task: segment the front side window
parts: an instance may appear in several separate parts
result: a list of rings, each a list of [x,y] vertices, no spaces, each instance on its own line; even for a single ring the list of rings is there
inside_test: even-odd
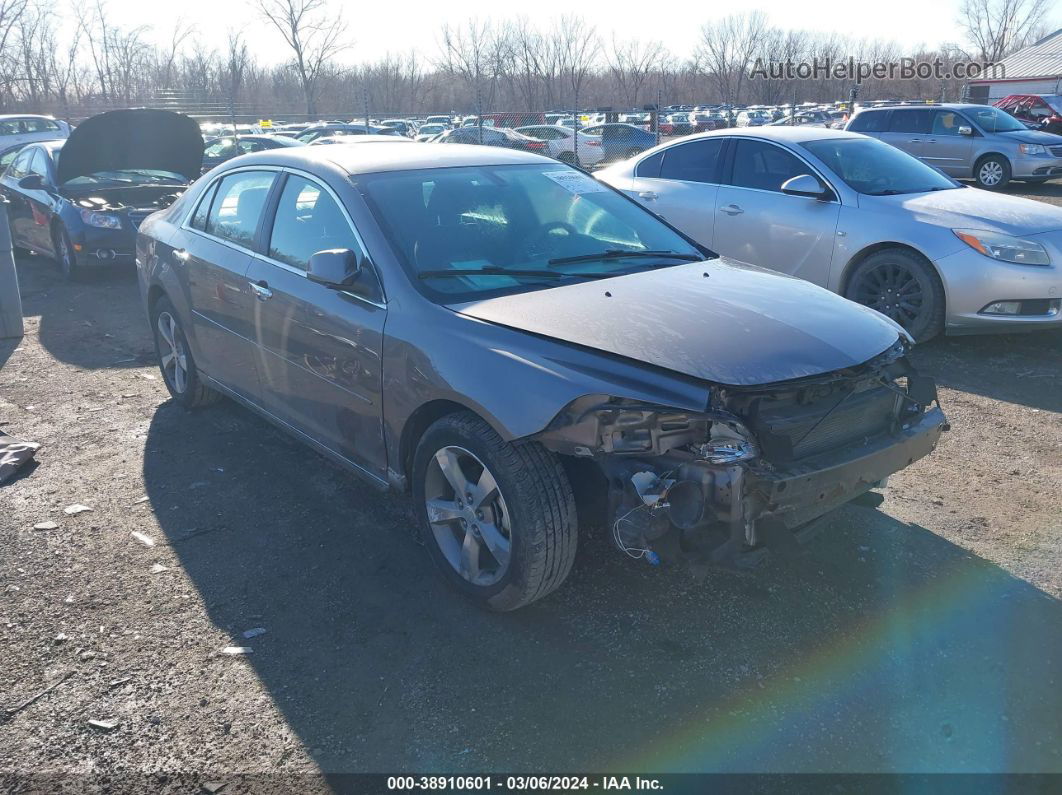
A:
[[[984,130],[989,133],[998,132],[1012,132],[1023,131],[1027,129],[1021,122],[998,108],[990,106],[978,106],[966,109],[967,114]]]
[[[48,179],[48,160],[47,156],[43,150],[39,148],[35,150],[28,172],[38,175],[47,182]]]
[[[282,191],[276,211],[268,249],[270,258],[301,270],[307,270],[310,256],[319,251],[331,249],[351,249],[360,254],[360,248],[349,223],[335,199],[318,184],[301,177],[289,175]]]
[[[52,133],[57,132],[59,128],[57,124],[53,121],[45,119],[32,119],[24,119],[24,124],[26,132],[30,133],[47,132]]]
[[[231,174],[221,179],[208,215],[205,232],[249,248],[253,245],[257,228],[274,176],[271,172],[248,171]]]
[[[874,138],[854,137],[850,138],[834,138],[807,142],[801,145],[824,163],[834,174],[859,193],[876,196],[926,192],[957,188],[958,184],[910,154]]]
[[[34,149],[22,149],[11,167],[10,177],[18,179],[24,176],[28,173],[33,156]]]
[[[577,170],[554,164],[461,167],[402,171],[361,176],[357,183],[410,278],[435,300],[446,301],[544,288],[588,278],[605,277],[644,268],[664,267],[704,258],[703,254],[652,214],[610,188]]]
[[[811,169],[795,156],[775,145],[760,141],[748,140],[738,140],[736,143],[731,184],[738,187],[780,192],[782,184],[793,177],[811,173]]]
[[[952,111],[946,111],[942,110],[935,113],[931,132],[935,135],[945,135],[958,136],[960,126],[968,126],[965,120],[958,114]]]
[[[674,146],[664,150],[664,157],[660,172],[660,178],[705,183],[718,183],[718,164],[723,145],[723,139],[709,139]]]
[[[18,120],[7,119],[5,120],[0,120],[0,135],[17,135],[23,133]]]

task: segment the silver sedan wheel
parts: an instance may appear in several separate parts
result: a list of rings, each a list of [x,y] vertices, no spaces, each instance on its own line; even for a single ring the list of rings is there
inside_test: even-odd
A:
[[[462,447],[448,446],[437,451],[428,465],[425,475],[425,507],[434,538],[445,559],[463,579],[474,585],[487,586],[495,584],[505,575],[510,563],[512,539],[510,514],[494,476],[478,457]]]
[[[979,170],[978,175],[980,182],[987,186],[993,186],[997,185],[1002,181],[1003,175],[1003,168],[999,162],[991,160],[984,163]]]
[[[184,394],[188,385],[188,368],[187,355],[179,333],[176,321],[169,312],[165,311],[159,314],[157,321],[157,329],[159,337],[160,361],[163,372],[170,386],[179,394]]]

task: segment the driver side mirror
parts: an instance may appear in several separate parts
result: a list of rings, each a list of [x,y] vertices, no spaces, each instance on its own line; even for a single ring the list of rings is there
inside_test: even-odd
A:
[[[972,127],[964,125],[958,127],[958,131],[959,135],[964,136],[972,136],[973,132]]]
[[[44,190],[45,188],[44,182],[40,174],[32,173],[21,178],[18,182],[18,187],[24,190]]]
[[[791,178],[781,185],[781,190],[784,194],[812,198],[822,201],[828,200],[832,195],[828,188],[815,176],[808,174],[804,174]]]
[[[317,252],[311,255],[308,265],[308,279],[331,289],[344,290],[351,286],[361,272],[361,265],[356,254],[351,249],[330,249]]]

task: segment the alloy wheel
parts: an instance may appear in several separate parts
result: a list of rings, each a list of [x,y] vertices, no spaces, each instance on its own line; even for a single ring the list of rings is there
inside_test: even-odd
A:
[[[447,446],[437,451],[429,463],[424,478],[424,499],[429,524],[439,549],[446,560],[463,579],[476,586],[489,586],[498,582],[508,570],[512,552],[511,517],[494,475],[473,453],[461,447]]]
[[[172,315],[168,311],[164,311],[159,314],[157,321],[157,328],[159,339],[160,361],[163,373],[171,387],[179,394],[184,394],[188,386],[188,366],[187,355],[178,325]]]
[[[990,160],[983,163],[978,173],[979,182],[987,186],[994,186],[999,184],[1003,178],[1003,169],[1000,163],[994,160]]]
[[[858,302],[876,310],[889,317],[905,328],[910,328],[915,322],[923,311],[925,300],[922,286],[914,274],[900,263],[883,263],[862,274],[852,297]]]

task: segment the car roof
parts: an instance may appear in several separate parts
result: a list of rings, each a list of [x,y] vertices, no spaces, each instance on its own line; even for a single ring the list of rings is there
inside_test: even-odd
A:
[[[56,121],[55,117],[40,114],[22,113],[20,114],[0,114],[0,120],[19,119],[42,119],[50,121]]]
[[[861,134],[839,130],[834,130],[822,127],[788,126],[768,127],[732,128],[707,132],[681,138],[681,142],[703,138],[722,137],[731,136],[769,139],[792,143],[802,143],[808,141],[828,139],[865,138]]]
[[[331,164],[352,175],[391,171],[488,165],[557,164],[556,160],[536,154],[500,147],[493,147],[465,144],[418,144],[411,146],[405,141],[398,140],[393,142],[380,141],[371,146],[348,146],[344,145],[299,147],[278,149],[243,156],[236,161],[243,167],[255,164],[285,166],[304,169],[318,163]]]

